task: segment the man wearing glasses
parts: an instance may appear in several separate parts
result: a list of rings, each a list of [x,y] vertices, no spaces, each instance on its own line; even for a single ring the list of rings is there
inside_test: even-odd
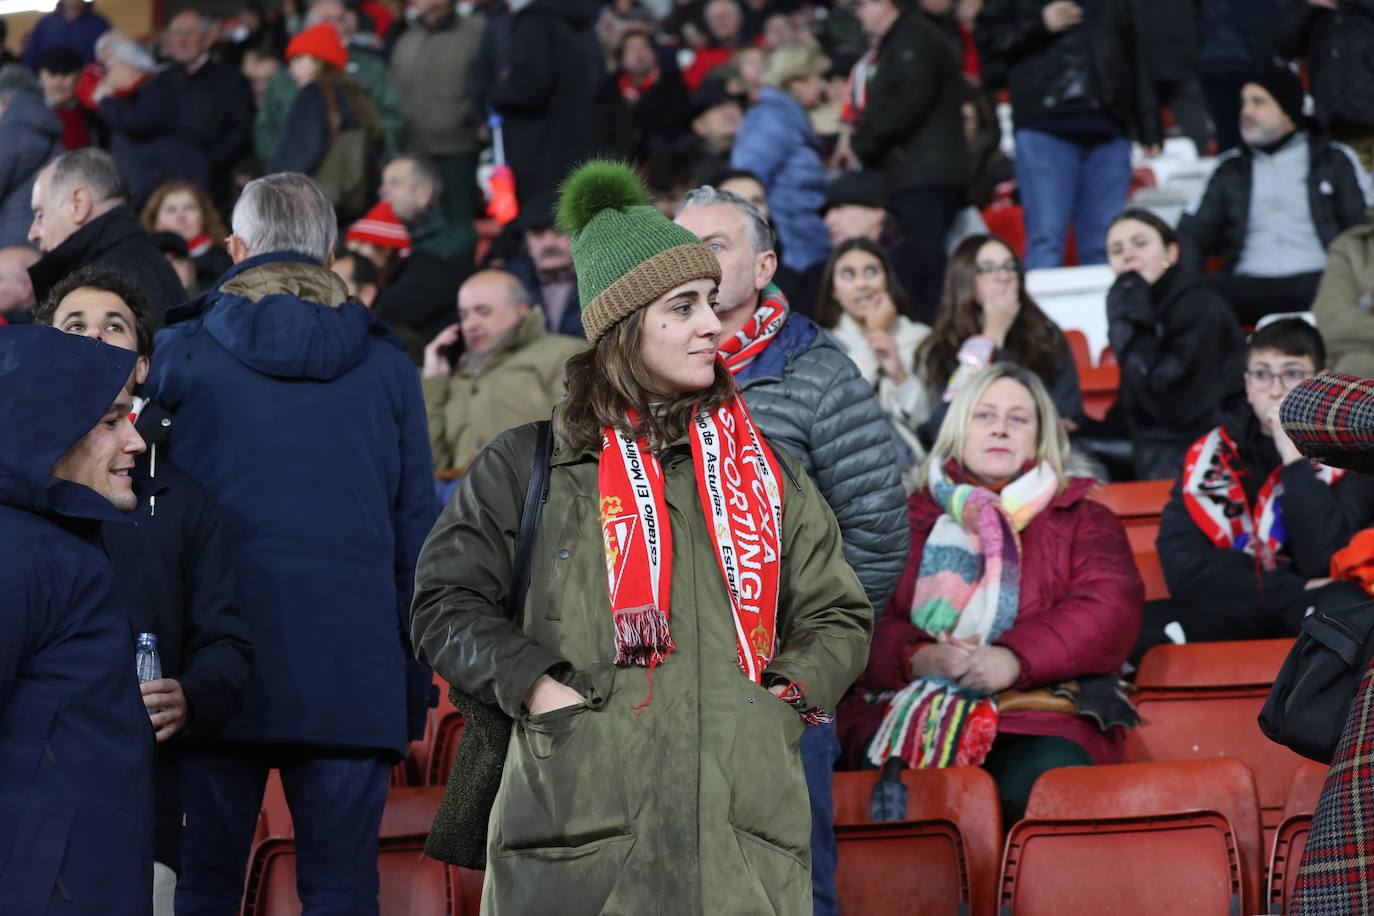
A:
[[[1282,319],[1263,326],[1250,337],[1246,360],[1245,385],[1247,404],[1190,447],[1180,478],[1163,513],[1157,547],[1171,599],[1148,608],[1142,632],[1142,647],[1164,641],[1201,641],[1293,637],[1311,608],[1347,606],[1363,599],[1363,591],[1353,583],[1328,579],[1331,557],[1357,531],[1374,523],[1374,479],[1311,463],[1302,457],[1279,424],[1279,406],[1290,389],[1325,366],[1325,348],[1319,332],[1302,319]]]

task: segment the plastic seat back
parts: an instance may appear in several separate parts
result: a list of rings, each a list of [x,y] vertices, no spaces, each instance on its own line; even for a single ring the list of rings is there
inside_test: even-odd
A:
[[[1307,760],[1295,770],[1290,782],[1283,810],[1283,819],[1276,829],[1270,855],[1267,884],[1271,911],[1286,912],[1295,886],[1298,868],[1311,827],[1312,820],[1328,771],[1327,766]]]
[[[1027,819],[1015,824],[1008,838],[1001,883],[1001,913],[1011,916],[1097,916],[1104,913],[1238,914],[1242,912],[1243,884],[1237,839],[1228,820],[1215,811],[1195,811],[1146,817],[1081,820]]]
[[[1138,672],[1135,704],[1143,722],[1126,734],[1125,759],[1130,762],[1186,760],[1233,756],[1245,762],[1253,772],[1258,789],[1266,845],[1279,823],[1292,776],[1305,759],[1268,739],[1260,730],[1257,719],[1275,676],[1293,643],[1291,639],[1159,646],[1147,653]]]
[[[908,791],[907,821],[873,825],[898,832],[899,825],[919,821],[947,821],[957,826],[966,864],[971,898],[971,911],[974,916],[991,916],[996,910],[996,885],[1003,841],[1000,807],[994,782],[986,771],[973,767],[956,767],[944,769],[904,770],[901,777]],[[850,857],[861,855],[864,844],[873,842],[870,834],[858,833],[851,848],[840,838],[850,825],[870,825],[870,803],[872,791],[879,778],[877,771],[835,773],[833,785],[837,839],[840,843],[841,870],[846,868]],[[943,863],[950,863],[950,844],[946,841],[943,847]],[[882,912],[844,905],[845,912]],[[893,837],[892,843],[916,842],[916,838]],[[926,836],[920,842],[938,845],[939,840]],[[950,871],[945,870],[939,880],[948,884]]]
[[[869,913],[896,916],[965,916],[970,913],[971,897],[969,872],[961,832],[953,822],[940,819],[860,824],[837,825],[835,830],[838,852],[836,883],[837,899],[845,913]]]
[[[1254,778],[1244,763],[1234,757],[1165,763],[1127,764],[1054,769],[1042,774],[1032,789],[1026,812],[1027,820],[1064,821],[1155,817],[1201,811],[1215,811],[1230,824],[1238,852],[1244,895],[1245,912],[1255,912],[1260,902],[1260,871],[1263,858],[1259,811]],[[1106,874],[1113,868],[1100,860],[1098,865]]]
[[[446,866],[449,912],[454,916],[479,916],[484,872],[453,865]]]

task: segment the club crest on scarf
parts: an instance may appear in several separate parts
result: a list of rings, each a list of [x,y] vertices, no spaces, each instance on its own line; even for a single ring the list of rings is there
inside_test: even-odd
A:
[[[1240,479],[1244,473],[1239,451],[1225,427],[1217,427],[1190,447],[1184,462],[1183,491],[1185,507],[1193,521],[1215,546],[1239,550],[1256,557],[1257,564],[1265,571],[1272,571],[1287,540],[1282,510],[1283,487],[1280,468],[1276,468],[1263,483],[1251,507]],[[1317,465],[1317,477],[1329,486],[1337,482],[1345,475],[1343,470]]]
[[[740,397],[735,397],[715,410],[697,413],[690,436],[700,503],[730,602],[737,641],[737,660],[744,675],[758,684],[775,650],[778,589],[781,561],[781,498],[778,461],[759,436]],[[667,513],[663,472],[647,444],[608,427],[604,435],[599,473],[600,513],[615,640],[615,665],[654,668],[671,654],[670,601],[672,538]]]
[[[988,645],[1014,624],[1019,604],[1021,549],[1019,533],[1054,499],[1059,481],[1047,461],[1029,470],[996,494],[985,488],[951,482],[939,460],[930,461],[929,490],[943,511],[925,542],[910,614],[913,624],[940,641],[950,637],[975,638],[979,645]],[[917,678],[900,691],[872,696],[869,701],[886,705],[887,712],[867,751],[870,761],[879,767],[891,756],[901,756],[912,768],[981,764],[990,749],[998,721],[996,703],[990,695],[934,676]]]

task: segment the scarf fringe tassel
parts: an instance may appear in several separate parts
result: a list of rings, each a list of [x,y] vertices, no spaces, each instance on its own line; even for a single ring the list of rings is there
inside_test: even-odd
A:
[[[616,653],[613,663],[619,667],[638,666],[652,668],[661,663],[674,648],[667,615],[653,605],[645,605],[616,611],[613,615],[613,623]]]

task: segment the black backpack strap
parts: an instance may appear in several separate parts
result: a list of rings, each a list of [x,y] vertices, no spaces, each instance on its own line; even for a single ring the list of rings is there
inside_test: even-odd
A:
[[[551,458],[553,450],[553,438],[550,420],[536,422],[537,441],[522,512],[519,536],[517,540],[509,608],[511,617],[519,627],[523,622],[523,612],[531,574],[531,554],[538,530],[543,506],[548,496]]]

